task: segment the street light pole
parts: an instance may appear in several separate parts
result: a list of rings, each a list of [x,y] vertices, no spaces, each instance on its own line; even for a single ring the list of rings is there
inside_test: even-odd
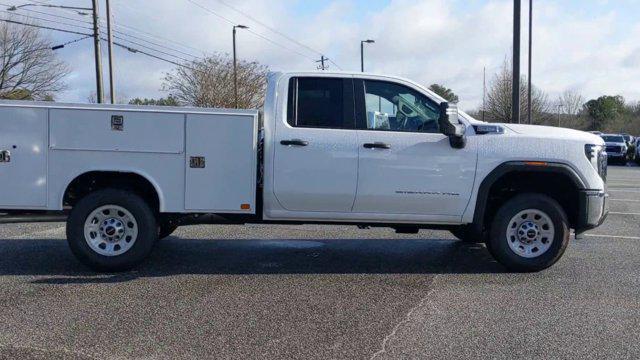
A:
[[[529,47],[528,76],[528,103],[527,107],[528,111],[528,123],[532,125],[532,49],[533,35],[532,31],[533,27],[533,0],[529,0]]]
[[[104,101],[102,71],[101,51],[100,44],[100,38],[98,8],[98,0],[93,0],[93,5],[92,9],[93,15],[93,24],[94,50],[95,60],[96,82],[96,93],[97,103],[102,104]]]
[[[521,17],[521,0],[514,0],[514,14],[513,45],[513,68],[512,75],[513,79],[512,90],[512,122],[520,123],[520,57]]]
[[[107,16],[107,30],[108,42],[109,64],[109,70],[110,92],[110,96],[111,104],[115,104],[116,100],[114,74],[113,46],[113,42],[111,18],[112,15],[111,12],[110,0],[106,0]]]
[[[370,44],[375,43],[375,41],[370,39],[365,40],[361,41],[361,72],[364,72],[364,45],[365,43]]]
[[[248,29],[248,27],[243,25],[234,25],[233,28],[233,67],[234,85],[234,89],[235,109],[239,108],[238,92],[237,77],[237,61],[236,40],[236,36],[237,28],[242,29]]]

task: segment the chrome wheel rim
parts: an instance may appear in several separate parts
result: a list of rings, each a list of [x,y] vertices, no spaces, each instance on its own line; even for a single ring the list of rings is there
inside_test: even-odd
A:
[[[96,209],[87,217],[84,227],[84,234],[86,242],[93,251],[101,255],[110,257],[124,254],[132,248],[138,236],[138,225],[136,219],[129,211],[122,207],[115,205],[106,205]]]
[[[545,212],[535,209],[529,209],[521,211],[510,220],[506,233],[506,239],[509,246],[512,251],[519,256],[526,258],[535,258],[543,255],[549,250],[553,242],[555,234],[555,229],[550,217]]]

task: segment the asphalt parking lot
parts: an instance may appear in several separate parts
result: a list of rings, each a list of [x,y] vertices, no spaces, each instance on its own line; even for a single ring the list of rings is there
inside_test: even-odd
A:
[[[63,224],[0,225],[0,358],[120,359],[127,358],[207,358],[388,359],[395,358],[465,359],[566,358],[640,358],[640,167],[610,167],[611,214],[606,223],[581,240],[573,241],[563,259],[554,267],[538,274],[510,274],[492,260],[483,245],[463,245],[446,232],[424,231],[417,235],[397,235],[388,229],[360,230],[350,227],[312,226],[199,226],[179,229],[174,236],[160,243],[149,262],[135,272],[113,275],[94,275],[79,265],[66,247]]]

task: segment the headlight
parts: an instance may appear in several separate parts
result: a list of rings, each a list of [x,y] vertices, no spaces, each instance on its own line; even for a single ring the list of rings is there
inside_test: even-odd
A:
[[[607,171],[607,154],[604,146],[599,145],[587,144],[585,147],[585,155],[592,165],[594,169],[598,172],[602,179],[606,181]]]

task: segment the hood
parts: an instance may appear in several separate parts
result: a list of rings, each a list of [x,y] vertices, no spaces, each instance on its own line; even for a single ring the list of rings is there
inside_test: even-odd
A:
[[[586,144],[604,145],[604,140],[599,136],[586,132],[572,129],[546,126],[515,124],[499,124],[518,134],[535,137],[578,141],[582,141]]]
[[[624,142],[605,142],[607,146],[614,146],[627,147],[627,144]]]

